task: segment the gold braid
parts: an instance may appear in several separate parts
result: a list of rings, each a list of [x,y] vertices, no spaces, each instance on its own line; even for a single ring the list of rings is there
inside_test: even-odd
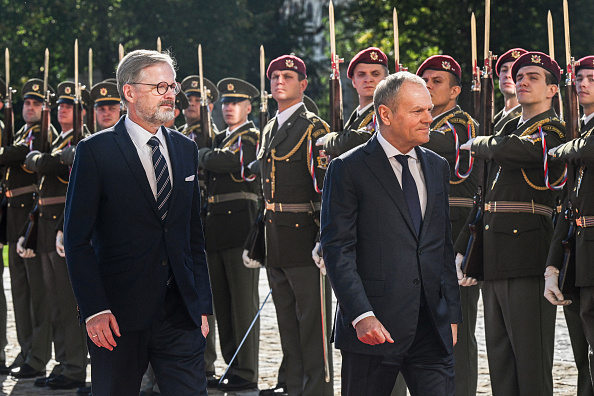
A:
[[[239,137],[244,135],[250,132],[255,132],[258,137],[259,140],[259,133],[254,130],[250,129],[249,129],[239,133],[231,139],[224,145],[222,149],[230,148],[238,139]],[[232,174],[234,173],[229,173],[232,180],[239,183],[245,181],[242,179],[238,179]]]
[[[274,198],[275,184],[275,161],[282,161],[286,160],[296,153],[296,152],[304,142],[306,138],[311,139],[311,133],[315,124],[311,124],[307,129],[304,134],[294,148],[287,153],[285,156],[279,157],[276,156],[276,148],[271,150],[272,163],[271,178],[271,194]],[[309,169],[309,157],[307,164]]]
[[[460,112],[455,112],[448,115],[438,122],[433,129],[438,129],[444,125],[445,125],[447,121],[460,114]],[[467,123],[466,126],[468,126],[469,121],[471,125],[471,136],[472,138],[476,137],[476,130],[474,122],[468,120],[472,120],[472,117],[466,112],[462,111],[461,113],[467,117]],[[460,184],[467,179],[461,179],[455,181],[451,180],[449,181],[451,185],[456,185]],[[451,128],[447,128],[444,132],[451,130]],[[452,133],[456,133],[454,130]]]
[[[371,113],[367,115],[359,125],[357,129],[361,129],[365,127],[372,121],[374,114],[374,112],[371,112]],[[375,127],[374,128],[375,130]]]

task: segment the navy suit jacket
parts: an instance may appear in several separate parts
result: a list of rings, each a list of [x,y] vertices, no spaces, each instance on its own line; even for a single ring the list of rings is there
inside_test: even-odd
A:
[[[66,257],[72,285],[82,319],[109,308],[115,316],[121,331],[147,330],[163,305],[171,270],[190,316],[197,326],[201,326],[201,315],[212,314],[212,299],[208,272],[204,250],[204,240],[200,217],[200,194],[197,175],[198,153],[195,143],[178,132],[162,127],[172,167],[173,188],[169,204],[168,214],[164,223],[159,218],[156,202],[134,144],[126,131],[123,116],[115,126],[85,139],[78,144],[67,194],[64,229]]]
[[[416,234],[403,192],[383,149],[375,136],[365,144],[342,155],[331,162],[325,178],[321,218],[321,244],[329,278],[338,301],[338,309],[335,325],[335,343],[337,348],[357,353],[373,355],[398,355],[406,353],[415,338],[422,292],[424,292],[435,326],[447,351],[453,353],[451,323],[461,323],[462,317],[459,287],[457,281],[449,215],[449,166],[446,160],[429,150],[417,146],[416,151],[421,162],[427,191],[427,206],[419,238]],[[360,315],[371,310],[390,333],[395,342],[372,346],[358,340],[352,321]]]

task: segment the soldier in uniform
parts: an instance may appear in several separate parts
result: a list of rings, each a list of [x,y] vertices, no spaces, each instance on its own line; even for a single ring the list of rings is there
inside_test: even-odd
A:
[[[200,166],[207,171],[207,183],[208,203],[205,224],[205,244],[221,351],[227,365],[235,354],[258,310],[259,302],[258,288],[259,268],[248,268],[243,264],[242,254],[245,241],[257,214],[260,197],[260,179],[246,170],[247,165],[255,160],[260,133],[248,118],[252,108],[251,102],[260,95],[258,89],[245,81],[234,78],[225,78],[216,85],[221,97],[223,115],[228,128],[216,135],[212,148],[203,148],[199,150]],[[219,388],[226,391],[256,388],[258,379],[259,324],[257,320]]]
[[[32,150],[40,148],[40,126],[43,97],[43,80],[31,79],[23,85],[22,93],[24,101],[22,115],[26,124],[15,133],[13,145],[0,148],[0,166],[6,166],[4,185],[8,203],[7,212],[7,236],[9,248],[9,268],[17,334],[17,338],[21,348],[19,355],[3,374],[10,373],[19,378],[30,378],[45,375],[45,367],[51,356],[51,337],[49,309],[41,265],[39,257],[24,259],[17,254],[17,243],[21,230],[26,224],[35,201],[35,185],[37,181],[36,175],[23,167],[26,155]],[[51,126],[52,136],[55,136],[55,130]],[[48,86],[49,91],[54,91]]]
[[[91,97],[94,103],[97,126],[99,131],[109,128],[116,124],[120,117],[121,106],[121,102],[116,84],[108,81],[104,81],[94,85],[91,90]]]
[[[450,217],[452,228],[452,239],[456,239],[461,230],[467,226],[467,218],[473,206],[473,198],[477,188],[477,173],[472,171],[469,152],[460,151],[459,146],[475,136],[478,126],[471,116],[460,108],[457,103],[461,90],[461,68],[457,61],[448,55],[434,55],[425,60],[416,72],[426,83],[434,106],[432,111],[433,121],[431,125],[430,141],[423,146],[446,158],[450,166]],[[478,372],[478,352],[475,334],[477,316],[478,300],[481,291],[475,279],[465,277],[458,268],[459,285],[464,286],[460,289],[464,322],[458,325],[458,341],[454,348],[456,377],[455,375],[456,395],[476,395]],[[462,260],[458,259],[458,267]]]
[[[516,60],[512,68],[518,100],[522,108],[522,115],[508,122],[497,136],[480,136],[460,148],[470,148],[476,160],[490,160],[484,211],[483,255],[484,271],[483,293],[486,340],[492,390],[494,395],[553,395],[552,371],[556,308],[543,298],[544,281],[542,277],[553,232],[552,215],[558,188],[562,187],[563,165],[551,163],[543,167],[543,148],[559,146],[565,138],[565,128],[552,107],[552,99],[557,93],[561,73],[558,64],[543,52],[527,52]],[[468,235],[462,232],[458,238],[456,250],[460,253],[460,245],[467,246]]]
[[[495,116],[493,122],[493,133],[497,134],[509,120],[513,119],[521,114],[521,109],[516,96],[516,89],[514,81],[511,74],[512,66],[516,59],[528,51],[521,48],[514,48],[509,50],[499,57],[496,63],[495,70],[499,80],[499,89],[504,98],[504,106]]]
[[[584,336],[591,349],[594,344],[594,298],[594,278],[591,274],[592,244],[591,239],[594,209],[594,183],[589,168],[594,160],[592,149],[592,139],[594,139],[594,56],[588,56],[579,60],[575,68],[578,99],[584,114],[580,122],[581,137],[551,150],[555,159],[564,161],[576,166],[577,171],[574,188],[568,192],[568,198],[572,205],[573,215],[576,220],[577,230],[574,234],[575,240],[575,252],[576,280],[575,286],[579,287],[580,292],[575,301],[569,305],[570,301],[565,300],[558,287],[558,279],[565,252],[562,242],[569,235],[569,220],[562,215],[558,218],[548,257],[545,275],[545,296],[553,305],[563,305],[575,359],[578,370],[578,383],[577,396],[592,395],[592,381],[594,370],[594,359],[592,354],[588,354],[587,345],[583,345]],[[581,317],[581,323],[575,319],[576,311]]]
[[[325,137],[324,149],[327,154],[335,157],[367,141],[375,131],[373,96],[377,84],[389,74],[387,56],[379,48],[369,47],[355,55],[348,66],[347,75],[358,94],[359,106],[353,111],[342,132],[332,132]]]
[[[265,203],[266,263],[268,276],[276,309],[283,353],[286,360],[286,381],[289,394],[319,396],[333,394],[332,377],[332,354],[328,353],[330,382],[325,382],[324,349],[330,350],[329,342],[324,346],[322,334],[320,287],[320,273],[311,256],[319,230],[320,194],[327,165],[327,157],[321,147],[315,145],[315,141],[329,132],[328,125],[314,114],[307,111],[302,101],[307,84],[306,66],[300,58],[292,55],[278,57],[270,63],[266,74],[271,83],[271,92],[278,105],[278,112],[265,127],[258,157],[261,173]],[[331,299],[329,282],[323,277],[328,292],[325,297],[326,323],[327,330],[331,328]]]
[[[41,260],[50,306],[55,356],[58,363],[49,377],[36,381],[37,386],[48,386],[53,389],[71,389],[85,386],[87,360],[86,331],[80,325],[77,315],[77,305],[70,282],[65,258],[59,255],[56,250],[56,233],[63,215],[70,169],[60,161],[61,150],[74,144],[73,117],[75,86],[73,82],[63,82],[58,85],[58,121],[62,130],[59,136],[51,143],[51,153],[30,152],[25,161],[25,167],[30,171],[36,172],[39,178],[38,189],[38,198],[39,214],[37,255],[41,256]],[[85,107],[92,105],[90,93],[84,89],[81,96]],[[85,127],[83,135],[90,135]]]
[[[5,350],[4,350],[8,343],[6,335],[7,319],[7,308],[6,297],[4,293],[3,283],[0,287],[0,371],[2,370],[7,371],[6,362]],[[4,105],[4,97],[6,90],[6,86],[4,81],[0,78],[0,110],[2,110]],[[3,239],[0,243],[0,253],[6,243],[6,231],[4,228],[0,233]],[[4,133],[4,125],[1,119],[0,122],[0,140],[4,141],[5,138]],[[0,257],[0,278],[2,277],[4,270],[4,262],[3,257]],[[2,203],[3,208],[3,212],[1,216],[5,218],[0,223],[6,226],[6,207]],[[0,195],[0,199],[5,200],[4,189],[2,186],[2,192]],[[4,176],[5,173],[3,168],[0,168],[0,176]]]

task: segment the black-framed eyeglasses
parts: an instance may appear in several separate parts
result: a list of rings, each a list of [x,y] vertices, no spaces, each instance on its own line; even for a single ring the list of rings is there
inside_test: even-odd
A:
[[[178,81],[172,84],[168,84],[167,82],[161,82],[157,84],[142,83],[138,82],[128,83],[131,85],[143,85],[150,86],[154,87],[159,95],[165,95],[170,88],[174,93],[176,96],[181,90],[181,85]]]

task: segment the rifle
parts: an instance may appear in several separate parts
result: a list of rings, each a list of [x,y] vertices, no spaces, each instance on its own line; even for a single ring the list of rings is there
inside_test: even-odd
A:
[[[475,164],[478,174],[478,187],[474,199],[474,206],[473,211],[477,211],[474,221],[469,225],[471,234],[465,255],[462,264],[463,272],[469,276],[479,280],[483,280],[483,230],[484,196],[486,192],[487,170],[485,161],[478,161]],[[494,102],[494,92],[492,63],[496,58],[489,49],[490,27],[490,0],[486,0],[485,9],[485,31],[484,64],[481,75],[480,88],[480,105],[479,119],[482,127],[479,131],[480,135],[486,136],[493,134]]]
[[[265,79],[266,75],[265,66],[265,55],[264,48],[261,44],[260,49],[260,94],[261,94],[259,119],[260,123],[260,132],[262,133],[266,124],[267,124],[269,119],[268,108],[268,100],[272,96],[266,92]]]
[[[208,98],[209,90],[205,87],[204,83],[203,70],[202,51],[201,44],[199,44],[198,49],[199,72],[200,82],[200,97],[201,101],[200,108],[200,121],[202,136],[202,143],[198,148],[203,148],[205,147],[210,148],[214,139],[213,133],[210,121],[210,116],[208,106]]]
[[[88,110],[87,123],[87,128],[92,135],[96,130],[95,121],[95,108],[93,104],[89,102]],[[92,48],[89,48],[88,59],[89,83],[89,87],[93,87],[93,53]]]
[[[343,130],[343,115],[342,96],[340,74],[339,66],[343,61],[336,53],[334,14],[334,9],[332,1],[330,1],[329,8],[330,39],[331,53],[331,67],[332,71],[329,84],[330,94],[330,131],[339,132]]]
[[[396,8],[394,6],[393,11],[393,22],[394,44],[394,48],[395,68],[395,72],[404,71],[408,71],[408,68],[403,66],[400,62],[399,47],[399,37],[398,20]]]
[[[566,110],[566,141],[570,141],[579,137],[579,111],[575,79],[575,67],[576,63],[574,59],[571,55],[570,46],[568,9],[567,0],[564,0],[563,4],[564,16],[564,26],[567,67],[565,85],[564,103]],[[575,236],[576,224],[570,196],[568,196],[567,205],[565,212],[565,217],[569,222],[569,229],[568,234],[562,242],[564,249],[564,256],[561,270],[559,276],[558,284],[559,288],[564,295],[568,295],[579,296],[579,291],[575,286],[576,275],[575,270]],[[575,183],[575,175],[577,170],[575,166],[569,165],[571,168],[568,172],[568,176],[566,190],[570,195],[573,190]]]
[[[481,102],[481,71],[478,65],[477,52],[476,23],[474,11],[471,16],[471,33],[472,71],[471,100],[472,117],[478,120],[480,116]]]
[[[5,50],[5,64],[6,84],[6,88],[4,104],[4,115],[5,127],[4,136],[0,136],[0,146],[3,147],[9,146],[13,143],[14,125],[14,116],[12,102],[12,94],[15,92],[10,85],[10,62],[9,51],[7,47]]]
[[[45,153],[49,153],[51,149],[51,143],[52,135],[50,123],[51,97],[51,93],[48,88],[48,84],[49,50],[46,48],[44,59],[44,100],[42,108],[41,123],[41,129],[40,133],[41,139],[41,152]]]
[[[554,39],[553,28],[553,24],[552,15],[549,9],[547,19],[548,35],[549,55],[553,61],[555,60]],[[564,119],[563,108],[561,105],[562,101],[561,94],[560,89],[557,94],[552,100],[554,111],[559,115],[560,119]]]
[[[37,247],[38,233],[38,224],[39,206],[38,201],[35,206],[28,216],[29,221],[28,222],[26,231],[24,237],[23,247],[26,249],[31,249],[35,252]]]
[[[83,105],[81,92],[84,87],[79,83],[78,66],[78,39],[75,40],[74,51],[75,73],[74,77],[75,91],[74,103],[73,112],[73,131],[72,144],[76,144],[82,139],[83,123]]]

